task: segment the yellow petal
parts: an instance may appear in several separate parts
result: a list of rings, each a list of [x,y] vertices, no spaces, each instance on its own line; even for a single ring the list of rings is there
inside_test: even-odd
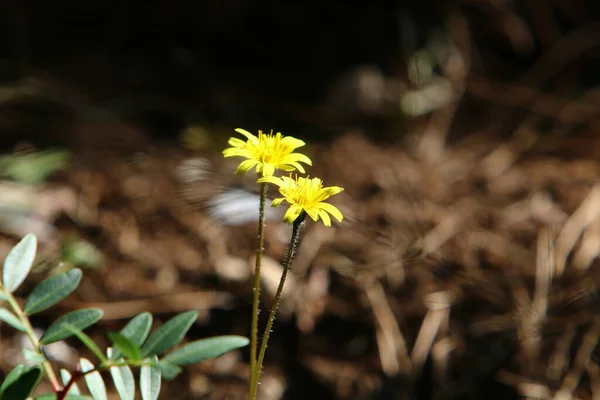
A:
[[[292,167],[294,167],[288,170],[292,171],[295,169],[302,173],[305,173],[305,171],[302,165],[298,163],[294,162],[292,162],[288,164]],[[283,169],[286,170],[287,172],[287,169]]]
[[[293,224],[293,223],[297,218],[300,214],[302,210],[299,206],[292,205],[286,212],[284,216],[284,220],[286,223]]]
[[[286,159],[287,162],[302,162],[308,165],[312,165],[312,160],[307,156],[301,153],[292,153],[287,156]]]
[[[341,212],[340,212],[338,208],[328,203],[319,203],[319,208],[327,212],[333,216],[334,218],[340,222],[343,220],[343,216]]]
[[[228,148],[222,151],[225,158],[226,157],[240,156],[248,158],[252,158],[251,155],[248,150],[236,148]]]
[[[246,160],[239,164],[235,172],[237,174],[244,174],[251,170],[253,167],[257,165],[256,161],[252,159],[248,159],[250,160]]]
[[[316,201],[320,202],[325,200],[332,196],[341,192],[345,189],[335,186],[331,186],[333,187],[327,187],[322,189],[319,194],[315,199]]]
[[[281,138],[281,143],[286,146],[288,146],[294,149],[297,148],[301,147],[305,145],[305,142],[291,136],[287,136],[282,139]]]
[[[289,172],[296,170],[298,168],[296,168],[292,165],[285,164],[281,164],[276,167],[284,171]]]
[[[272,201],[272,207],[277,207],[286,199],[284,198],[277,198]]]
[[[319,217],[318,210],[315,208],[308,208],[303,210],[315,221],[318,221],[318,215]]]
[[[256,144],[258,143],[258,138],[249,132],[241,128],[236,128],[235,131],[243,135],[249,140],[253,143]]]
[[[282,179],[271,175],[269,176],[264,176],[258,179],[257,182],[260,183],[271,183],[276,185],[277,186],[281,187],[283,184],[283,183]]]
[[[319,209],[318,214],[323,221],[323,224],[328,227],[331,226],[331,220],[327,212],[323,210],[320,210]]]
[[[275,166],[271,164],[267,163],[263,164],[262,165],[262,172],[263,176],[271,176],[274,174],[275,170]]]
[[[228,142],[231,146],[239,148],[245,148],[246,146],[246,142],[241,140],[242,139],[231,137]]]

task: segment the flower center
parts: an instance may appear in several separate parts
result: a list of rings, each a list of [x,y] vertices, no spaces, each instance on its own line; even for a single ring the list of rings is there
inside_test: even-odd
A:
[[[264,134],[259,131],[258,137],[259,143],[256,148],[259,161],[263,163],[273,163],[277,164],[283,158],[292,153],[293,149],[289,146],[283,145],[279,138],[271,134]]]

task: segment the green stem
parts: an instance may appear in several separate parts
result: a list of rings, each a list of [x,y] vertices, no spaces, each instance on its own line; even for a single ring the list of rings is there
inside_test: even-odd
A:
[[[12,308],[18,318],[25,328],[26,332],[25,332],[31,343],[35,352],[44,358],[44,362],[42,362],[42,367],[52,386],[54,392],[57,393],[62,390],[62,386],[54,371],[50,362],[46,357],[42,350],[42,346],[39,341],[36,335],[27,315],[23,311],[12,294],[4,290],[4,294],[7,298],[7,301]]]
[[[258,384],[262,370],[263,361],[266,351],[267,345],[275,318],[276,313],[278,309],[283,289],[287,275],[290,270],[299,236],[299,229],[305,217],[304,212],[294,221],[291,235],[290,244],[286,258],[282,275],[275,296],[273,305],[270,312],[266,328],[265,329],[256,366],[254,373],[253,380],[256,382],[251,393],[250,398],[252,400],[256,399]]]
[[[251,332],[250,355],[250,394],[255,393],[258,385],[258,374],[256,373],[257,361],[258,339],[258,327],[259,309],[261,282],[261,277],[260,272],[262,260],[264,241],[265,213],[266,191],[266,183],[260,183],[260,198],[259,213],[258,232],[255,265],[253,291],[252,313]]]

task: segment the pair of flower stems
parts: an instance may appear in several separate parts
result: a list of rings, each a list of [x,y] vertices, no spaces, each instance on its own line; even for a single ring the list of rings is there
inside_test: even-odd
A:
[[[330,215],[340,222],[343,218],[342,213],[334,206],[323,201],[344,190],[339,186],[324,187],[321,179],[295,176],[291,175],[293,171],[306,172],[301,163],[312,165],[311,158],[294,150],[305,145],[303,141],[290,136],[284,136],[280,133],[274,134],[264,134],[260,130],[256,136],[238,127],[235,131],[246,137],[246,141],[233,137],[229,141],[230,147],[223,151],[224,157],[238,156],[245,158],[236,169],[236,174],[244,174],[255,168],[258,177],[257,182],[260,186],[260,194],[258,232],[254,279],[250,349],[250,373],[249,400],[255,400],[258,392],[258,386],[267,345],[287,275],[292,264],[301,226],[307,214],[315,222],[321,220],[325,226],[331,226]],[[290,244],[283,267],[283,271],[260,346],[258,351],[258,321],[261,277],[260,272],[264,242],[265,208],[267,187],[269,183],[277,186],[282,197],[274,199],[271,206],[276,207],[285,202],[290,205],[284,216],[283,221],[292,225]],[[274,177],[276,170],[290,171],[290,176]]]

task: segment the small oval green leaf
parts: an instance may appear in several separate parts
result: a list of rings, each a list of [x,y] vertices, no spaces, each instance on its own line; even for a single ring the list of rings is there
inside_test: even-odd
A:
[[[158,354],[173,347],[181,341],[191,326],[198,316],[198,312],[194,311],[187,311],[172,318],[152,333],[142,348],[142,355],[145,357]]]
[[[178,374],[182,372],[182,368],[179,367],[168,363],[164,362],[161,360],[160,362],[155,365],[161,370],[162,375],[162,379],[169,380],[171,380],[175,378]]]
[[[140,370],[140,391],[142,395],[142,400],[157,400],[160,393],[161,383],[161,370],[155,366],[143,365]],[[157,357],[153,357],[155,362],[157,361]]]
[[[42,355],[29,348],[25,347],[22,350],[23,355],[26,360],[32,363],[39,364],[41,364],[46,361],[45,357]]]
[[[38,384],[41,378],[42,372],[41,368],[35,366],[22,372],[16,379],[6,386],[0,394],[0,400],[26,399],[28,397]]]
[[[19,377],[20,376],[28,370],[28,367],[24,365],[20,364],[19,364],[12,369],[6,377],[0,386],[0,399],[2,399],[1,395],[7,387],[15,382]]]
[[[132,318],[120,332],[122,334],[132,341],[136,346],[141,346],[147,338],[151,328],[153,319],[151,314],[147,312],[143,312]]]
[[[65,324],[72,325],[72,326],[81,330],[90,326],[99,320],[103,314],[102,310],[93,308],[77,310],[68,313],[58,318],[46,331],[41,338],[39,343],[45,345],[59,341],[71,336],[75,333],[72,330],[65,326]]]
[[[116,348],[121,353],[127,358],[134,360],[141,360],[141,352],[140,348],[133,343],[129,338],[122,334],[114,332],[107,333],[109,338]]]
[[[63,385],[67,385],[71,379],[72,377],[71,373],[67,370],[63,368],[61,369],[60,370],[60,374],[61,380]],[[71,395],[78,395],[80,394],[80,390],[77,384],[78,383],[73,383],[70,388],[68,393],[66,394]]]
[[[82,272],[78,269],[71,270],[51,277],[39,283],[33,290],[25,302],[24,309],[25,314],[30,315],[39,312],[52,306],[66,297],[76,289],[82,277]]]
[[[5,260],[3,269],[2,280],[4,287],[11,293],[15,291],[22,283],[30,272],[36,254],[37,244],[37,238],[32,234],[27,234],[9,253]]]
[[[5,322],[14,328],[22,332],[26,332],[26,328],[16,316],[8,310],[4,308],[0,308],[0,320],[4,321]]]
[[[119,394],[121,400],[135,400],[135,382],[133,374],[129,366],[119,366],[117,367],[111,367],[110,372],[116,389]]]
[[[161,361],[166,362],[173,365],[182,366],[198,363],[205,360],[218,357],[232,350],[246,346],[250,341],[246,338],[241,336],[229,335],[198,340],[187,344],[165,356]]]
[[[153,319],[151,314],[147,312],[143,312],[132,318],[120,332],[123,336],[127,337],[130,341],[138,347],[141,347],[149,334],[152,324]],[[122,355],[119,349],[114,349],[112,360],[119,359]]]
[[[105,384],[101,375],[98,371],[95,371],[90,373],[85,374],[84,378],[89,391],[92,396],[94,400],[107,400],[107,393]],[[94,365],[88,360],[84,358],[80,358],[80,363],[81,371],[86,372],[90,371],[94,369]]]

